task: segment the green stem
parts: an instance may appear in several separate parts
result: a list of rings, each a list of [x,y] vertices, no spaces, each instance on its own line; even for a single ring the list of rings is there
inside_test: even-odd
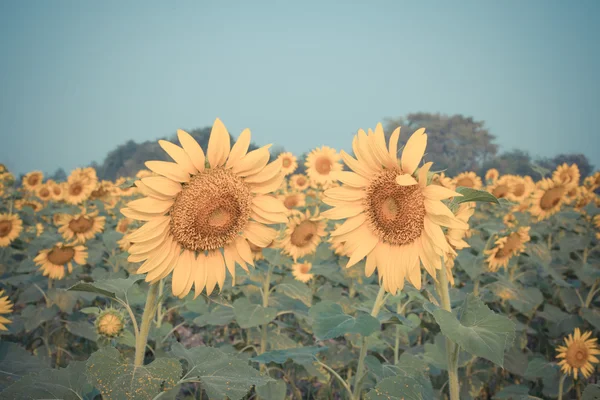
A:
[[[458,376],[458,346],[448,338],[446,338],[446,348],[448,367],[448,369],[450,400],[460,400],[460,390]],[[441,303],[442,309],[452,312],[448,286],[449,286],[445,269],[443,268],[438,271],[438,278],[439,282],[436,286]]]
[[[347,382],[334,370],[327,365],[317,360],[318,365],[319,364],[326,369],[336,377],[340,383],[347,391],[352,398],[353,395],[351,389]]]
[[[396,325],[395,330],[395,336],[394,357],[394,365],[397,365],[399,358],[399,357],[400,335],[401,331],[400,325]],[[397,305],[397,313],[402,316],[403,308],[399,302]]]
[[[156,324],[157,328],[160,328],[162,324],[163,317],[162,308],[162,300],[159,300],[159,302],[157,306],[156,317]],[[159,290],[158,295],[159,299],[161,299],[163,294],[164,288],[164,281],[162,278],[159,282]]]
[[[148,293],[142,317],[139,333],[136,337],[136,341],[134,365],[137,366],[143,366],[144,358],[148,335],[150,329],[151,321],[155,311],[155,307],[159,286],[155,284],[151,284]]]
[[[360,392],[362,380],[364,373],[364,362],[367,352],[367,337],[363,336],[361,346],[357,369],[355,377],[354,386],[353,399],[358,400],[360,399]],[[374,303],[371,315],[376,318],[381,308],[385,302],[385,289],[381,285]]]
[[[558,400],[562,400],[563,397],[564,383],[566,379],[567,375],[565,374],[563,374],[560,379],[559,383],[558,392]]]

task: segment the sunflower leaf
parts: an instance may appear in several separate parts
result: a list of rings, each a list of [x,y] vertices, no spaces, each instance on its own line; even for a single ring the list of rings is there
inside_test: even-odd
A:
[[[491,203],[500,204],[497,198],[493,195],[487,191],[464,187],[457,187],[455,191],[463,195],[462,197],[457,197],[453,200],[458,204],[466,202],[486,202]]]
[[[378,382],[375,388],[368,392],[365,398],[367,400],[424,400],[430,397],[425,397],[426,387],[418,378],[418,377],[398,375],[384,379]]]
[[[137,367],[123,358],[118,350],[112,347],[105,347],[92,354],[86,363],[86,372],[88,379],[101,393],[103,399],[127,399],[152,398],[162,391],[168,390],[176,385],[182,373],[181,363],[176,358],[157,358],[149,364],[142,367]]]
[[[476,296],[470,293],[465,300],[464,304],[459,310],[459,319],[452,313],[437,307],[430,303],[425,305],[425,309],[431,313],[440,327],[443,334],[466,351],[472,354],[489,360],[500,366],[504,364],[504,352],[511,348],[515,335],[515,324],[507,317],[494,313]]]
[[[379,330],[380,326],[379,320],[371,315],[362,313],[355,317],[349,315],[344,313],[342,308],[339,304],[329,301],[323,301],[310,308],[309,315],[313,321],[312,325],[315,337],[320,340],[332,339],[343,335],[347,333],[356,333],[367,336]]]
[[[261,363],[265,363],[274,362],[280,364],[284,364],[289,359],[300,364],[307,361],[313,361],[316,359],[316,355],[320,352],[327,351],[328,347],[321,347],[313,346],[311,347],[306,347],[292,348],[284,350],[276,350],[267,352],[253,358],[250,360]]]
[[[258,326],[269,323],[271,321],[277,316],[277,309],[270,307],[264,307],[261,305],[253,304],[246,298],[240,298],[234,302],[234,307],[233,309],[237,322],[241,328],[245,329]]]
[[[600,398],[600,385],[596,384],[589,384],[585,389],[582,395],[582,400],[599,400]]]
[[[127,292],[136,282],[143,279],[143,276],[139,275],[133,275],[126,279],[121,278],[101,280],[94,282],[80,282],[67,289],[70,291],[79,291],[99,294],[110,298],[124,300]]]
[[[310,288],[305,284],[290,277],[288,277],[276,286],[276,291],[281,293],[293,299],[299,300],[303,303],[308,307],[310,307],[312,302],[312,292]]]

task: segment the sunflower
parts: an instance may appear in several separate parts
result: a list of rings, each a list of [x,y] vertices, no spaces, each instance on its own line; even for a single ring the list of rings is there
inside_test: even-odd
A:
[[[64,185],[63,192],[64,190],[64,200],[70,204],[79,204],[88,199],[91,193],[95,190],[97,183],[97,179],[95,179],[95,169],[93,173],[87,169],[75,169],[70,175]]]
[[[34,262],[39,266],[44,276],[47,276],[51,279],[59,280],[65,278],[65,266],[70,274],[73,269],[73,262],[83,266],[86,262],[88,254],[85,246],[79,245],[58,243],[50,249],[44,249],[34,258]]]
[[[91,200],[98,199],[102,200],[106,200],[110,197],[112,197],[112,193],[114,192],[113,187],[113,182],[105,180],[101,180],[103,181],[97,183],[96,187],[90,194],[89,199]]]
[[[538,221],[544,220],[559,211],[564,201],[564,196],[566,192],[565,186],[551,179],[546,178],[537,182],[536,188],[532,195],[529,211],[533,216],[537,217]]]
[[[175,162],[150,161],[145,164],[149,169],[162,176],[142,178],[139,188],[145,197],[130,202],[121,211],[126,217],[148,222],[127,236],[133,244],[129,249],[129,262],[144,262],[136,273],[147,273],[146,281],[154,283],[173,272],[172,291],[174,295],[181,298],[187,295],[194,284],[196,297],[206,288],[207,295],[211,294],[217,283],[222,291],[226,275],[226,268],[235,277],[235,262],[247,271],[247,264],[254,265],[248,241],[258,246],[265,247],[275,239],[277,231],[264,225],[287,222],[285,206],[269,193],[277,189],[284,178],[278,159],[268,165],[270,144],[247,153],[251,135],[249,129],[243,130],[234,146],[230,147],[230,136],[222,122],[216,118],[211,131],[206,155],[198,143],[186,132],[178,129],[178,137],[182,147],[160,139],[159,144]]]
[[[507,267],[509,261],[512,257],[522,253],[525,249],[525,244],[530,241],[529,231],[531,227],[521,227],[516,231],[511,233],[507,236],[496,239],[494,248],[485,251],[485,254],[489,255],[487,260],[488,264],[488,270],[492,272],[496,271],[501,267]]]
[[[532,179],[528,176],[523,177],[511,175],[507,178],[510,182],[510,191],[507,195],[506,198],[511,201],[519,203],[527,199],[535,188],[535,184]]]
[[[574,206],[575,210],[581,211],[589,204],[594,201],[596,197],[595,193],[586,188],[582,186],[577,188],[577,194],[575,198]]]
[[[307,156],[305,164],[306,169],[309,179],[316,184],[322,184],[332,180],[331,172],[341,171],[343,167],[340,161],[340,154],[334,149],[327,146],[323,146],[320,148],[316,148]]]
[[[331,237],[327,240],[330,244],[329,248],[337,255],[342,256],[348,256],[348,254],[345,250],[344,248],[345,242],[337,241],[332,237]],[[337,222],[334,226],[334,230],[338,229],[342,224]]]
[[[35,200],[29,199],[17,199],[19,200],[15,200],[14,204],[15,208],[19,210],[23,210],[26,206],[30,208],[35,212],[37,212],[43,209],[45,207],[40,202]]]
[[[435,270],[442,268],[442,257],[454,251],[445,238],[441,226],[467,230],[469,225],[459,220],[441,200],[461,195],[453,191],[437,185],[428,185],[427,176],[432,163],[428,163],[419,170],[418,180],[413,176],[424,154],[427,142],[427,136],[424,128],[417,130],[406,142],[399,165],[396,153],[400,129],[393,131],[387,148],[382,127],[379,123],[373,134],[369,137],[362,129],[354,139],[353,146],[357,159],[342,151],[342,157],[353,172],[338,172],[333,175],[345,185],[325,191],[324,202],[335,208],[323,212],[323,216],[332,219],[346,219],[343,225],[331,234],[336,240],[345,241],[345,250],[351,255],[346,267],[350,267],[366,257],[365,275],[370,276],[377,267],[380,281],[386,291],[393,293],[402,288],[406,277],[417,289],[421,287],[421,262],[430,274],[435,277]]]
[[[575,187],[579,185],[580,176],[580,172],[577,164],[572,164],[570,167],[566,162],[556,168],[557,169],[553,172],[552,179],[568,188]]]
[[[493,183],[498,179],[500,175],[498,170],[494,168],[490,168],[492,169],[488,169],[485,175],[485,180],[489,182]]]
[[[51,194],[51,198],[55,201],[59,201],[63,199],[63,195],[64,193],[63,189],[63,185],[58,183],[54,181],[48,181],[47,184]]]
[[[300,211],[294,210],[291,214],[284,236],[278,244],[282,251],[292,257],[295,261],[299,258],[314,253],[322,238],[325,234],[325,222],[317,209],[313,215],[308,208],[304,214]]]
[[[579,328],[575,328],[574,334],[569,334],[565,341],[565,346],[558,346],[556,349],[558,353],[557,358],[562,360],[557,364],[561,367],[561,371],[567,375],[571,373],[575,380],[578,376],[580,370],[585,379],[590,377],[594,371],[594,364],[600,362],[596,356],[600,354],[597,344],[597,338],[589,339],[592,333],[591,331],[581,334]]]
[[[104,216],[98,216],[99,212],[98,210],[89,213],[83,212],[76,215],[68,215],[61,220],[58,232],[62,234],[63,238],[68,241],[74,240],[79,243],[84,243],[88,240],[93,238],[97,234],[103,231],[106,219]]]
[[[449,244],[455,249],[459,250],[465,248],[470,247],[468,243],[464,241],[464,238],[467,237],[468,229],[468,222],[470,218],[474,213],[475,209],[475,203],[469,202],[460,204],[455,214],[456,218],[463,223],[467,224],[467,230],[463,227],[457,228],[449,228],[446,234],[446,238]]]
[[[141,169],[143,170],[138,171],[135,176],[136,178],[141,179],[147,177],[154,176],[154,174],[153,172],[146,169]]]
[[[289,210],[296,209],[294,208],[304,207],[306,203],[305,202],[306,195],[301,192],[284,192],[283,194],[278,196],[278,197],[283,203],[285,207]]]
[[[460,187],[458,186],[476,189],[481,189],[482,185],[482,181],[480,177],[476,173],[471,171],[466,171],[468,172],[463,172],[458,175],[453,179],[453,183],[456,187]]]
[[[298,166],[297,159],[292,153],[288,152],[280,153],[277,159],[281,161],[282,168],[282,172],[286,175],[290,175],[296,170]]]
[[[112,308],[108,308],[99,313],[95,323],[96,330],[98,334],[107,338],[114,338],[119,336],[123,333],[124,329],[125,322],[125,318],[122,312]]]
[[[63,221],[69,217],[69,214],[61,213],[55,213],[54,215],[53,213],[52,220],[53,222],[57,227],[63,224]]]
[[[40,171],[33,171],[28,173],[23,177],[22,184],[25,189],[29,191],[34,191],[42,184],[43,180],[43,173]]]
[[[40,200],[44,201],[48,201],[52,199],[52,194],[49,186],[46,182],[46,184],[42,184],[37,186],[36,191],[36,195]]]
[[[0,247],[8,247],[12,241],[13,241],[19,236],[23,229],[23,223],[19,216],[15,214],[0,213]]]
[[[312,279],[314,275],[309,272],[312,267],[312,263],[297,263],[292,265],[292,274],[296,280],[306,283]]]
[[[506,213],[503,217],[503,222],[507,227],[511,228],[515,226],[517,221],[516,217],[515,216],[512,212],[508,212],[510,213]]]
[[[1,163],[0,164],[0,173],[3,173],[7,171],[7,169],[5,165]]]
[[[248,241],[249,246],[252,253],[252,257],[254,261],[262,260],[264,259],[263,250],[265,248],[273,248],[275,244],[275,241],[271,242],[268,246],[264,247],[260,247],[255,245],[251,242]]]
[[[128,229],[133,222],[133,220],[129,218],[124,217],[119,220],[115,228],[117,232],[125,234],[128,230]]]
[[[5,324],[13,322],[1,315],[5,314],[10,314],[13,310],[13,305],[8,296],[4,296],[4,290],[0,290],[0,330],[7,331],[8,329]]]
[[[599,187],[600,187],[600,171],[596,171],[593,175],[589,176],[584,179],[584,186],[588,188],[589,190],[594,191]]]
[[[456,186],[451,178],[447,177],[444,172],[439,172],[441,173],[434,174],[431,181],[431,184],[441,186],[454,191],[456,188]]]

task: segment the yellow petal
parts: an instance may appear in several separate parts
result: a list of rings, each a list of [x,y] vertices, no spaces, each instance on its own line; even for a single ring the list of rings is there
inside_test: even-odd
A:
[[[287,209],[284,205],[282,201],[270,195],[257,195],[252,199],[252,203],[263,210],[272,213],[276,212],[283,213],[287,213]]]
[[[211,168],[215,168],[224,165],[230,152],[230,136],[221,120],[218,118],[214,121],[208,144],[207,157]]]
[[[428,174],[431,167],[433,163],[431,162],[427,162],[429,163],[426,163],[419,169],[418,178],[420,186],[423,188],[427,186]]]
[[[277,231],[271,228],[269,228],[261,224],[249,221],[246,226],[244,230],[244,235],[250,242],[259,247],[267,247],[274,240],[277,235]]]
[[[164,140],[159,140],[158,142],[161,147],[181,168],[185,171],[190,174],[196,174],[198,171],[185,151],[180,147],[168,141]]]
[[[365,214],[362,213],[355,216],[348,218],[344,223],[331,233],[331,236],[339,236],[353,231],[361,226],[365,223],[367,218]]]
[[[343,150],[340,150],[340,154],[343,160],[346,164],[351,170],[365,178],[371,178],[374,172],[371,171],[358,161],[348,154]]]
[[[238,253],[244,262],[253,266],[254,266],[254,263],[251,250],[249,245],[245,238],[238,236],[235,240],[236,249]]]
[[[362,225],[364,226],[356,231],[357,235],[360,234],[361,241],[359,246],[351,255],[346,267],[347,268],[351,267],[357,263],[370,253],[375,247],[379,241],[379,238],[371,233],[370,229],[366,225]]]
[[[400,131],[401,127],[397,127],[393,132],[391,136],[390,135],[389,146],[389,152],[390,156],[394,162],[395,165],[399,164],[398,163],[398,143],[400,135]]]
[[[339,206],[325,211],[321,213],[322,216],[329,219],[343,219],[352,217],[357,215],[364,211],[364,207],[361,205],[355,205],[351,206]]]
[[[261,221],[256,221],[268,224],[287,223],[288,219],[286,213],[280,212],[267,212],[253,204],[251,207],[253,213],[253,217],[258,216]]]
[[[147,177],[140,180],[151,189],[166,196],[173,197],[177,195],[182,189],[181,184],[164,177]]]
[[[196,169],[200,172],[204,171],[205,167],[205,156],[204,152],[200,146],[192,136],[188,133],[180,129],[176,131],[177,133],[180,143],[192,162]]]
[[[136,211],[148,214],[164,214],[171,208],[173,204],[173,200],[161,200],[148,197],[143,198],[130,201],[127,205],[127,207],[135,211]]]
[[[164,216],[155,218],[146,223],[136,230],[128,234],[127,235],[128,240],[132,242],[144,241],[154,237],[158,236],[164,232],[170,221],[170,216]]]
[[[164,195],[164,194],[157,192],[148,186],[140,180],[138,180],[134,182],[134,183],[137,188],[142,195],[156,199],[161,200],[168,200],[172,199],[172,197]]]
[[[179,297],[183,297],[187,293],[184,293],[186,287],[192,271],[191,262],[192,255],[190,251],[184,250],[183,254],[180,256],[179,261],[174,270],[172,278],[172,292],[174,296]]]
[[[264,194],[271,193],[277,190],[281,185],[285,177],[285,173],[281,172],[273,178],[269,180],[259,184],[255,184],[251,185],[251,192],[257,194]]]
[[[412,174],[417,168],[424,154],[427,143],[427,135],[424,133],[426,128],[421,128],[413,133],[407,142],[402,154],[402,158],[401,162],[403,171],[408,174]]]
[[[427,198],[431,200],[442,200],[447,199],[453,197],[462,197],[462,194],[439,185],[430,185],[422,190],[423,195]]]
[[[332,179],[336,179],[340,181],[346,185],[356,188],[367,188],[370,184],[370,180],[354,172],[348,171],[331,171],[330,175]]]
[[[277,159],[267,165],[263,169],[256,173],[252,175],[247,176],[244,180],[244,182],[252,184],[257,184],[263,183],[272,179],[276,176],[281,172],[281,159]]]
[[[206,286],[207,274],[207,261],[204,252],[200,252],[193,262],[195,263],[195,268],[194,287],[195,291],[194,298],[198,297]]]
[[[230,168],[245,156],[248,150],[251,138],[251,134],[250,130],[246,128],[242,132],[233,146],[230,152],[229,157],[226,163],[226,168]]]
[[[401,186],[410,186],[417,185],[418,183],[415,179],[415,178],[408,174],[401,174],[403,175],[398,175],[396,178],[396,183]]]
[[[161,161],[146,161],[145,164],[147,168],[156,173],[177,182],[188,182],[190,178],[188,173],[181,167],[176,163]]]
[[[244,177],[249,176],[255,174],[263,169],[267,164],[269,160],[270,156],[269,149],[272,145],[267,145],[252,151],[248,153],[239,161],[232,165],[232,170],[236,175]]]
[[[153,214],[140,212],[132,209],[130,208],[125,207],[120,210],[123,215],[124,216],[131,219],[142,221],[150,221],[158,217],[159,217],[163,216],[159,213]]]
[[[366,193],[364,190],[347,188],[348,187],[336,187],[325,190],[324,195],[327,197],[334,199],[348,201],[362,200],[366,197]]]

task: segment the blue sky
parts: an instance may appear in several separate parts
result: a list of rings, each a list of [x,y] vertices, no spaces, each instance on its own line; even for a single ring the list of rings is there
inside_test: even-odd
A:
[[[140,142],[172,134],[177,128],[188,129],[210,125],[219,116],[234,136],[249,126],[256,144],[276,143],[298,154],[322,144],[349,149],[352,133],[385,119],[419,111],[464,114],[484,121],[503,149],[520,148],[543,157],[563,152],[583,152],[599,168],[600,63],[598,18],[600,7],[599,1],[516,0],[494,1],[350,1],[228,1],[12,1],[0,1],[0,160],[18,174],[37,169],[50,173],[60,166],[68,170],[102,160],[109,151],[130,139]]]

